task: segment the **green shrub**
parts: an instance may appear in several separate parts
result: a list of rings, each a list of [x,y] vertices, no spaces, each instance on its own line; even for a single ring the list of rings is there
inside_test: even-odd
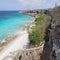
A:
[[[35,22],[35,26],[32,26],[32,31],[29,31],[29,37],[31,46],[32,45],[39,45],[41,41],[42,42],[44,39],[45,35],[45,31],[47,27],[48,23],[44,22],[44,20],[47,16],[48,15],[43,15],[41,16],[37,18],[36,18]],[[38,26],[39,24],[41,27],[40,29]]]
[[[29,37],[30,41],[32,44],[33,45],[38,44],[39,41],[40,43],[40,31],[35,25],[34,27],[33,25],[32,30],[33,31],[29,32]]]

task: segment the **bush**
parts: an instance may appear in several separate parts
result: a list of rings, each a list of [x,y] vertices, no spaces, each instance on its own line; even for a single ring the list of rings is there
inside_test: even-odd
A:
[[[40,31],[35,25],[34,27],[33,25],[32,30],[33,31],[29,32],[29,36],[30,42],[32,45],[38,44],[39,41],[40,43]]]
[[[42,42],[44,39],[45,35],[45,31],[49,23],[48,21],[47,23],[43,20],[45,19],[46,21],[45,17],[46,19],[47,15],[43,15],[41,16],[37,18],[36,18],[35,22],[35,26],[32,26],[32,31],[29,31],[29,37],[31,46],[32,45],[39,45],[41,41]],[[38,26],[39,24],[41,27],[40,29]]]

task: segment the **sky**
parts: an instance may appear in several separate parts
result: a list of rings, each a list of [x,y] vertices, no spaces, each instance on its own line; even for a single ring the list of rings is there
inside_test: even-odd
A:
[[[58,6],[59,4],[60,6],[60,0],[0,0],[0,10],[26,10],[39,9],[51,8],[55,6],[56,2]]]

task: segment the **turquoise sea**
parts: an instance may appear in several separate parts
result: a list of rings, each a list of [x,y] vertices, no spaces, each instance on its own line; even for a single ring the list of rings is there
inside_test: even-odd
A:
[[[1,41],[7,37],[8,36],[13,34],[17,31],[21,29],[23,27],[24,27],[27,22],[30,21],[30,20],[32,17],[28,15],[24,14],[21,14],[17,11],[0,11],[0,41]]]

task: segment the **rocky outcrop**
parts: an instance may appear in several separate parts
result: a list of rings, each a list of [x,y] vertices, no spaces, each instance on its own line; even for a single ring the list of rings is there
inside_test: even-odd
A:
[[[12,52],[2,60],[41,60],[41,58],[40,57],[43,49],[43,45],[38,47],[28,49],[20,50],[13,52]]]
[[[50,57],[52,49],[52,41],[48,38],[50,38],[50,34],[51,24],[51,22],[46,30],[45,43],[44,44],[43,51],[41,56],[41,60],[50,60]]]

